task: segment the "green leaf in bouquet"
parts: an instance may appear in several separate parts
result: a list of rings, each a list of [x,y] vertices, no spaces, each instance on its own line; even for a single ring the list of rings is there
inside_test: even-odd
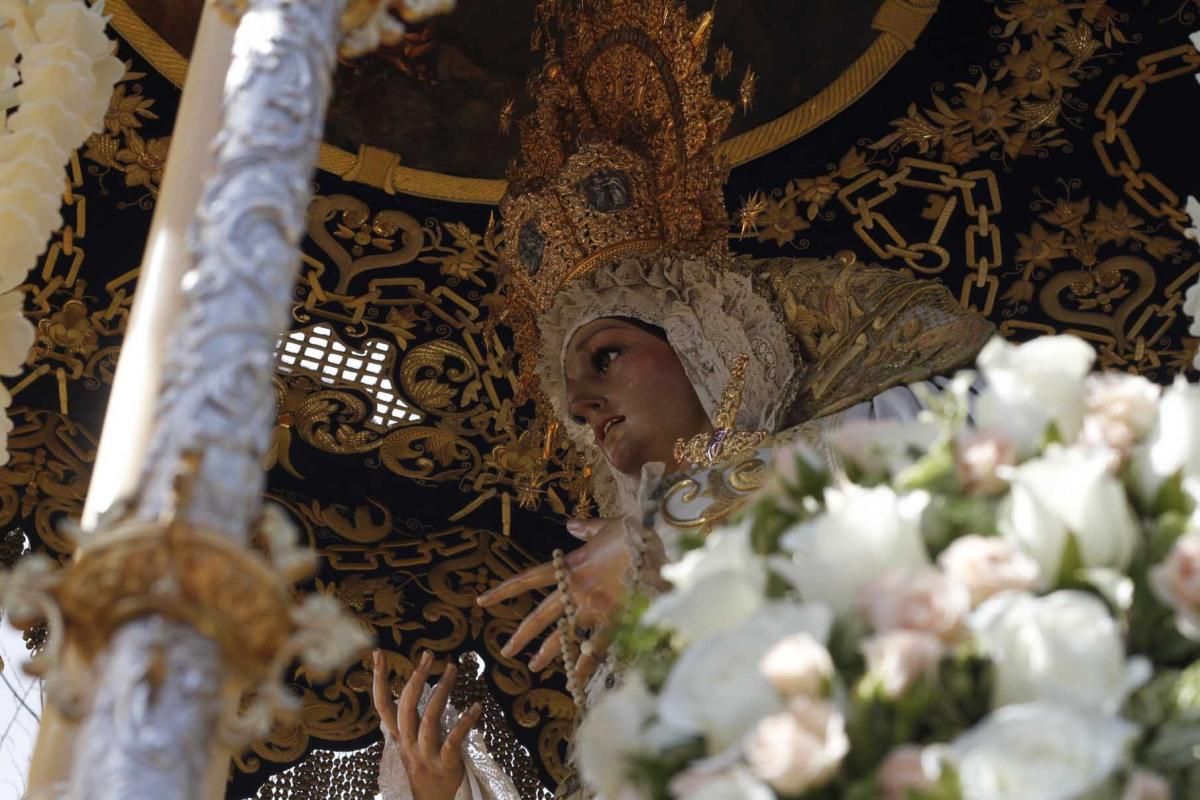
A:
[[[993,498],[955,494],[941,494],[932,496],[922,515],[921,522],[922,536],[932,557],[936,557],[956,540],[970,534],[996,536],[997,501]]]
[[[968,650],[961,650],[950,654],[943,659],[939,667],[937,689],[924,717],[923,738],[932,741],[949,741],[984,718],[991,710],[994,682],[994,670],[991,661],[978,653]]]
[[[796,454],[796,468],[797,482],[790,487],[793,500],[802,501],[810,498],[822,501],[825,490],[831,485],[832,477],[828,470],[815,464],[801,454]]]
[[[867,630],[866,621],[856,616],[850,616],[836,620],[830,633],[827,648],[840,675],[858,675],[864,671],[864,660],[860,647]]]
[[[944,438],[938,441],[929,452],[896,475],[895,487],[901,491],[925,490],[938,494],[956,494],[960,492],[960,486],[955,467],[955,461],[952,441]]]
[[[636,754],[631,760],[628,777],[634,783],[644,788],[652,800],[674,800],[669,787],[672,778],[706,756],[706,747],[702,738],[696,738],[653,754]]]
[[[781,600],[793,596],[796,590],[792,583],[789,580],[774,569],[768,569],[766,575],[766,584],[764,588],[764,595],[769,600]]]
[[[854,461],[843,459],[842,467],[846,477],[853,484],[866,488],[871,488],[882,485],[889,484],[891,480],[891,476],[885,467],[875,465],[868,469]]]
[[[1176,685],[1179,680],[1180,672],[1176,670],[1168,670],[1159,673],[1131,694],[1122,711],[1122,715],[1146,731],[1151,731],[1166,722],[1176,711]]]
[[[751,512],[750,542],[754,551],[762,555],[769,555],[779,552],[781,539],[786,532],[808,515],[790,510],[769,502],[761,502]]]
[[[1043,452],[1049,447],[1056,444],[1061,445],[1066,443],[1064,438],[1056,422],[1052,420],[1047,426],[1038,447],[1038,452]]]
[[[1200,763],[1197,755],[1200,751],[1200,661],[1181,671],[1164,671],[1134,693],[1123,711],[1125,716],[1143,727],[1145,734],[1138,761],[1152,768],[1164,772],[1195,770]]]
[[[1175,684],[1173,694],[1174,706],[1178,713],[1185,715],[1194,720],[1200,721],[1200,662],[1195,662],[1181,672]]]
[[[1123,572],[1112,568],[1097,567],[1095,568],[1084,568],[1076,572],[1076,579],[1100,597],[1108,606],[1110,611],[1117,620],[1123,622],[1127,620],[1135,599],[1135,585],[1133,580]]]
[[[678,657],[672,632],[660,627],[645,625],[641,621],[650,603],[650,599],[643,594],[635,594],[629,598],[619,614],[611,648],[618,662],[628,667],[635,667],[641,672],[649,688],[656,692],[660,690]]]
[[[1147,527],[1146,568],[1155,565],[1166,559],[1177,540],[1185,534],[1189,527],[1189,514],[1173,510],[1159,513]]]
[[[1073,587],[1081,587],[1080,574],[1084,567],[1082,556],[1078,539],[1073,532],[1068,531],[1065,538],[1058,576],[1055,581],[1055,586],[1060,588]]]
[[[896,717],[896,706],[884,696],[877,681],[869,676],[864,676],[852,689],[846,723],[846,731],[851,744],[845,763],[851,774],[866,774],[874,771],[898,741],[895,737]]]
[[[840,800],[879,800],[883,793],[876,774],[868,777],[848,783],[844,788],[835,787],[841,789]]]
[[[1143,654],[1151,658],[1157,668],[1185,667],[1200,656],[1200,644],[1184,636],[1179,632],[1175,618],[1175,612],[1161,601],[1150,584],[1149,571],[1166,558],[1176,540],[1187,531],[1188,519],[1177,512],[1168,512],[1159,516],[1147,526],[1145,544],[1136,555],[1129,571],[1134,583],[1134,595],[1133,604],[1127,616],[1127,643],[1130,654]]]
[[[963,800],[963,791],[958,773],[951,764],[942,763],[941,770],[935,786],[923,789],[915,788],[906,790],[906,800]]]
[[[1162,604],[1154,595],[1145,580],[1137,580],[1134,605],[1129,615],[1127,648],[1130,654],[1140,654],[1148,656],[1158,668],[1181,667],[1188,665],[1200,655],[1200,644],[1183,636],[1177,628],[1174,612]]]
[[[1151,511],[1157,515],[1173,512],[1186,516],[1192,514],[1195,509],[1195,502],[1184,488],[1184,478],[1183,471],[1179,470],[1164,481],[1155,495]]]
[[[1194,767],[1200,750],[1200,721],[1196,720],[1173,719],[1167,721],[1156,730],[1149,744],[1142,753],[1145,764],[1161,771],[1169,771]]]

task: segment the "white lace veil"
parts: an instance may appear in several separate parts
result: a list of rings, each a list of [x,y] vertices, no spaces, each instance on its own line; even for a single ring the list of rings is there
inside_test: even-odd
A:
[[[593,490],[602,515],[615,516],[637,510],[639,477],[620,474],[609,466],[587,426],[572,423],[566,411],[563,359],[567,345],[578,328],[602,317],[629,317],[663,328],[706,412],[712,417],[729,380],[729,366],[738,355],[746,352],[751,358],[737,424],[740,429],[775,431],[790,400],[789,390],[799,363],[786,328],[768,302],[754,290],[750,278],[696,257],[660,254],[628,258],[582,276],[559,293],[552,308],[539,319],[541,346],[537,366],[539,382],[574,445],[580,448],[593,468]]]

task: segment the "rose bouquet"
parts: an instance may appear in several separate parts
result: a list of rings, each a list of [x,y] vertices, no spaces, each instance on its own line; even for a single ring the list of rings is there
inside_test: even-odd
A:
[[[805,445],[779,447],[770,484],[744,506],[739,519],[679,553],[662,571],[671,589],[652,600],[631,601],[615,645],[625,679],[590,710],[581,724],[577,755],[583,780],[607,800],[643,798],[845,798],[1010,800],[1200,798],[1200,387],[1180,380],[1165,390],[1136,375],[1090,373],[1095,353],[1072,337],[1045,337],[1018,346],[994,339],[979,356],[984,389],[972,399],[973,373],[964,373],[913,423],[869,423],[843,428],[829,439],[842,467],[835,474]]]

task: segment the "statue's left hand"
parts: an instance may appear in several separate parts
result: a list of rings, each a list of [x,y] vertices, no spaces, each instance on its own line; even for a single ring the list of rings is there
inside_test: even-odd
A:
[[[632,561],[621,518],[587,520],[571,520],[567,525],[569,531],[585,544],[565,556],[570,594],[577,608],[579,625],[593,630],[589,652],[581,656],[577,664],[577,676],[581,684],[587,680],[607,646],[615,609],[625,590],[624,580]],[[559,619],[565,609],[561,592],[556,588],[525,618],[502,650],[503,655],[511,657]],[[548,562],[529,569],[507,580],[479,597],[477,601],[480,606],[490,607],[528,591],[557,584],[554,563]],[[532,670],[541,670],[563,651],[560,632],[555,630],[543,643],[529,665]]]

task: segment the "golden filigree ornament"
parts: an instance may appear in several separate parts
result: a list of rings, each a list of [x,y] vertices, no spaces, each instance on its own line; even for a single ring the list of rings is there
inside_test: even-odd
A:
[[[290,585],[313,574],[316,554],[298,544],[295,528],[277,507],[267,506],[255,531],[266,555],[252,552],[224,534],[180,521],[121,520],[85,537],[78,530],[70,533],[79,544],[71,561],[59,570],[48,557],[35,554],[22,559],[12,571],[0,573],[0,600],[12,624],[25,629],[44,622],[49,630],[47,646],[26,668],[32,674],[45,677],[48,698],[72,719],[86,712],[86,685],[63,665],[66,646],[90,663],[108,646],[119,627],[136,619],[155,615],[188,624],[217,643],[233,684],[249,697],[238,713],[228,711],[219,728],[223,741],[238,749],[268,734],[276,717],[300,713],[299,702],[283,682],[289,665],[298,660],[316,676],[331,674],[371,644],[371,636],[330,597],[315,594],[296,604]]]
[[[713,422],[715,431],[676,441],[673,453],[676,462],[694,467],[707,467],[723,463],[757,449],[770,435],[763,431],[737,431],[734,427],[738,411],[741,405],[746,371],[750,360],[748,354],[740,354],[730,368],[730,380],[723,394]]]
[[[722,80],[728,77],[732,70],[733,64],[733,54],[727,45],[722,45],[718,50],[714,58],[714,71],[717,77]]]
[[[739,102],[744,114],[748,114],[753,106],[757,91],[758,80],[758,76],[754,71],[751,66],[748,65],[739,86]]]
[[[505,321],[514,328],[519,353],[533,355],[538,343],[536,321],[569,282],[616,258],[666,249],[697,255],[726,252],[728,219],[722,196],[727,169],[715,155],[732,115],[732,106],[713,95],[707,70],[712,12],[693,19],[679,0],[561,0],[540,5],[538,18],[547,61],[530,86],[537,107],[520,122],[521,159],[510,171],[509,191],[501,204],[505,233],[500,249],[506,277]],[[525,370],[523,393],[534,393],[532,370]]]

